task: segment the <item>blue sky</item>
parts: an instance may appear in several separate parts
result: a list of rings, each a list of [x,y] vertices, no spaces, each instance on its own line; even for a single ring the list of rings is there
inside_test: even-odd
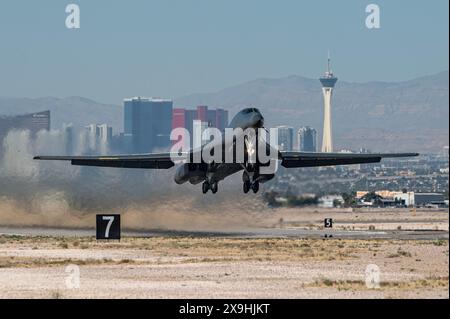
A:
[[[284,0],[278,1],[250,0],[70,0],[0,0],[0,96],[18,96],[29,97],[52,96],[62,97],[78,95],[104,102],[120,104],[124,97],[139,95],[175,98],[190,93],[215,91],[228,86],[263,77],[281,77],[294,74],[316,78],[325,70],[327,50],[331,49],[334,71],[341,80],[360,82],[376,80],[397,81],[448,70],[448,5],[448,0],[417,1],[411,0],[307,0]],[[81,30],[70,30],[65,27],[65,6],[70,3],[79,4],[81,11]],[[379,4],[381,11],[381,29],[371,31],[365,27],[365,7],[371,3]]]

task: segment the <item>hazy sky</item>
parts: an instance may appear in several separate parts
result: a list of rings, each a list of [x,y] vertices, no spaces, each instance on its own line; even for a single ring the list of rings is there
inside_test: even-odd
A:
[[[340,79],[350,81],[365,81],[376,80],[397,81],[448,70],[448,22],[449,0],[416,1],[410,0],[327,0],[270,0],[86,0],[0,0],[0,96],[18,96],[29,97],[52,96],[62,97],[78,95],[120,105],[124,97],[139,95],[175,98],[190,93],[215,91],[231,85],[263,77],[280,77],[295,74],[316,78],[324,71],[328,47],[332,53],[334,71]],[[379,4],[381,11],[381,29],[371,31],[365,27],[366,6],[371,3]],[[67,30],[65,8],[68,3],[77,3],[81,10],[81,29]]]

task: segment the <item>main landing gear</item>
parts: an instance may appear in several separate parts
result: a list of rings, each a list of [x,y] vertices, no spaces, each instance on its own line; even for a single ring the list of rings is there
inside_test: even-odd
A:
[[[243,182],[243,191],[244,193],[248,193],[251,187],[251,182],[248,180],[247,180]]]
[[[217,193],[218,189],[218,182],[214,182],[204,181],[202,185],[202,190],[203,194],[206,194],[210,189],[213,194]]]

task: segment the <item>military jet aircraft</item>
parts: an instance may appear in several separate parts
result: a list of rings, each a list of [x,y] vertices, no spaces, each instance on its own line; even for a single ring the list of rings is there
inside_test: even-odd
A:
[[[49,160],[70,161],[72,165],[105,167],[151,169],[169,169],[178,164],[174,179],[177,184],[189,182],[194,185],[202,183],[202,192],[207,193],[210,189],[212,193],[218,192],[218,183],[233,174],[242,171],[243,189],[245,194],[251,190],[255,193],[259,191],[260,184],[268,181],[275,177],[276,170],[272,171],[264,169],[271,165],[274,160],[278,163],[280,160],[283,167],[288,168],[346,165],[380,162],[382,158],[408,157],[418,156],[418,153],[374,153],[370,154],[338,153],[292,152],[279,151],[276,148],[276,157],[266,162],[261,161],[255,149],[260,145],[244,135],[244,155],[240,160],[234,155],[232,161],[226,161],[222,155],[222,161],[205,161],[201,156],[199,161],[194,160],[196,154],[204,152],[208,148],[207,152],[214,153],[217,147],[224,151],[231,149],[236,152],[236,136],[230,140],[223,138],[209,145],[202,146],[198,149],[193,149],[183,152],[155,153],[143,154],[108,156],[35,156],[34,160]],[[264,119],[260,111],[256,108],[246,108],[239,112],[231,121],[230,128],[239,129],[243,132],[249,129],[259,130],[264,129]],[[267,152],[273,151],[273,147],[264,140]],[[255,135],[256,141],[261,141],[257,132]]]

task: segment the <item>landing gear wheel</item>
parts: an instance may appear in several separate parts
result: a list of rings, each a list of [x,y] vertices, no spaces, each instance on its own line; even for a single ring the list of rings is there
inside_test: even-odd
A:
[[[251,184],[249,180],[245,180],[247,181],[244,181],[243,186],[243,191],[244,193],[248,193],[251,187]]]
[[[217,182],[213,182],[211,185],[211,187],[210,187],[213,194],[217,193],[218,189],[218,184]]]
[[[259,191],[259,181],[255,181],[251,186],[252,189],[255,194]]]
[[[203,182],[202,186],[202,190],[203,194],[206,194],[210,188],[210,185],[208,181],[204,181],[206,182]]]

